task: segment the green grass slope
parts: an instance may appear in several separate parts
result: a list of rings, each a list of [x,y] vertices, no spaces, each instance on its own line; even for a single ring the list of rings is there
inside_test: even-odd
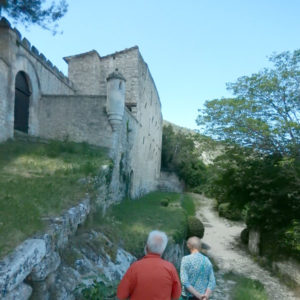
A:
[[[186,238],[187,224],[187,214],[180,204],[180,194],[173,193],[153,192],[139,199],[134,200],[126,199],[119,204],[110,208],[105,217],[99,212],[92,216],[86,226],[85,230],[92,229],[101,231],[113,241],[116,246],[121,246],[126,250],[139,258],[144,255],[144,248],[148,233],[153,230],[157,229],[166,232],[169,237],[175,242],[179,242]],[[161,200],[167,198],[170,204],[166,207],[161,205]]]
[[[108,159],[104,151],[100,149],[91,148],[86,144],[82,144],[67,142],[33,143],[18,141],[10,141],[0,144],[0,257],[4,256],[18,244],[36,232],[43,229],[44,225],[43,218],[60,214],[62,210],[76,204],[87,192],[92,190],[92,185],[87,183],[83,184],[78,183],[79,179],[93,175],[97,173],[101,165],[109,163]]]

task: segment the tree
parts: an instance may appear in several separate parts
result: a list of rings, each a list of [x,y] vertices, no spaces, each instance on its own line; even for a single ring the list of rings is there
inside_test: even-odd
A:
[[[162,149],[162,169],[170,171],[176,172],[180,178],[188,185],[186,186],[193,188],[205,183],[206,177],[206,168],[202,161],[199,160],[199,155],[195,146],[195,137],[190,134],[186,134],[180,131],[175,133],[171,125],[163,126]]]
[[[213,171],[208,179],[207,190],[221,203],[226,203],[228,209],[242,211],[248,228],[258,228],[262,235],[262,251],[282,252],[300,257],[300,121],[300,49],[292,53],[288,52],[271,55],[270,60],[274,66],[249,76],[240,77],[235,83],[227,83],[227,89],[233,92],[233,97],[212,100],[206,102],[197,119],[198,125],[202,125],[210,135],[226,142],[223,154],[214,161]]]
[[[20,22],[26,26],[32,24],[36,24],[42,27],[42,28],[52,30],[53,33],[56,33],[57,27],[57,21],[63,17],[67,11],[68,6],[65,0],[59,0],[58,4],[54,1],[47,7],[45,4],[46,0],[0,0],[0,17],[4,13],[15,21]]]
[[[220,140],[236,143],[242,146],[249,147],[264,153],[282,153],[280,154],[293,153],[299,155],[300,151],[299,143],[300,139],[300,50],[297,50],[292,53],[288,52],[272,55],[269,60],[273,63],[274,67],[270,69],[266,68],[262,71],[251,75],[238,78],[237,82],[227,84],[227,89],[233,92],[234,98],[223,98],[205,102],[205,108],[199,110],[200,113],[196,121],[198,125],[204,125],[206,128],[206,133],[212,135]]]

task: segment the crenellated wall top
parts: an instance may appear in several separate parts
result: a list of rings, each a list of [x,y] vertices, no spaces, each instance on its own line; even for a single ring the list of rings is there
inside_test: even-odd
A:
[[[46,58],[44,54],[39,52],[39,51],[35,46],[30,43],[28,39],[24,37],[23,36],[23,39],[21,34],[17,29],[12,27],[10,23],[6,18],[2,17],[0,21],[0,28],[6,28],[11,30],[15,33],[17,45],[20,45],[27,50],[28,53],[30,54],[41,63],[50,71],[57,77],[66,84],[72,88],[74,88],[72,83],[67,76],[64,75],[50,60]]]

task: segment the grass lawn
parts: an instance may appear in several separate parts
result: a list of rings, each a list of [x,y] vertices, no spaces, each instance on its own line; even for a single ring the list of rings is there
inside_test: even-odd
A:
[[[57,142],[51,142],[48,144],[17,141],[9,141],[4,143],[0,144],[0,259],[21,242],[36,232],[44,228],[45,224],[42,220],[43,217],[58,215],[65,209],[77,203],[80,199],[84,197],[85,193],[93,189],[92,183],[79,184],[78,179],[94,175],[97,173],[101,165],[108,164],[109,162],[104,150],[92,148],[85,143]]]
[[[91,228],[102,232],[113,241],[116,246],[120,245],[126,250],[139,258],[144,255],[144,248],[147,236],[149,232],[156,229],[165,231],[169,237],[176,242],[182,241],[186,237],[187,223],[187,214],[180,204],[180,194],[173,193],[153,192],[139,199],[133,200],[127,199],[116,205],[110,208],[105,217],[99,212],[92,216],[86,225],[86,229]],[[166,208],[160,204],[161,200],[169,198],[169,204]]]
[[[181,205],[186,212],[188,216],[195,216],[196,212],[196,209],[194,197],[190,194],[184,194],[181,201]]]
[[[237,282],[232,291],[231,292],[231,299],[234,300],[268,300],[268,297],[265,291],[263,284],[259,281],[244,277],[231,273],[227,273],[229,274],[225,274],[225,277],[232,280]]]

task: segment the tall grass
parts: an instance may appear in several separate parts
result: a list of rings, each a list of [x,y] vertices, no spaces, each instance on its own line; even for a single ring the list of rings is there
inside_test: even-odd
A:
[[[0,257],[4,256],[19,243],[39,230],[43,229],[44,225],[42,218],[59,214],[64,209],[76,203],[89,191],[93,189],[92,184],[78,184],[80,178],[96,175],[101,165],[109,162],[103,150],[97,149],[93,149],[86,144],[82,144],[67,142],[52,142],[48,144],[36,143],[31,143],[19,141],[9,141],[0,145]]]

